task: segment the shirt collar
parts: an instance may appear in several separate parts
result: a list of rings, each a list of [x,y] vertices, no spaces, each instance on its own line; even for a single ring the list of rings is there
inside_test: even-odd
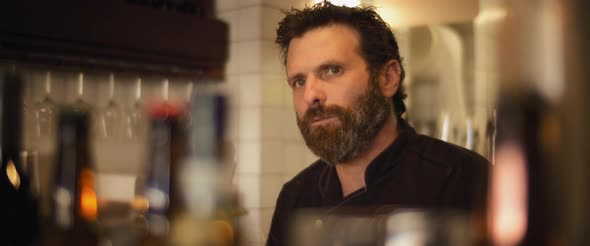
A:
[[[395,165],[397,160],[409,139],[412,136],[416,134],[414,129],[404,120],[400,119],[398,122],[398,129],[399,133],[395,140],[382,152],[375,158],[371,162],[368,166],[365,172],[365,177],[366,189],[368,190]],[[344,200],[342,192],[341,185],[335,167],[324,162],[324,168],[319,179],[319,188],[323,204],[327,206],[332,206],[337,204]]]

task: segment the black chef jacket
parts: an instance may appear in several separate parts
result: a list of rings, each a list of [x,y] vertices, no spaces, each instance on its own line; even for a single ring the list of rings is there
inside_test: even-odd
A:
[[[470,212],[484,208],[487,194],[489,163],[486,159],[474,152],[418,133],[401,119],[398,123],[400,132],[396,140],[374,159],[368,166],[365,173],[365,186],[343,198],[340,182],[335,168],[319,160],[302,171],[292,179],[283,185],[277,201],[266,245],[278,246],[287,244],[289,219],[297,209],[308,208],[319,208],[329,212],[335,209],[355,207],[362,208],[372,207],[377,208],[387,206],[419,208],[464,210]]]

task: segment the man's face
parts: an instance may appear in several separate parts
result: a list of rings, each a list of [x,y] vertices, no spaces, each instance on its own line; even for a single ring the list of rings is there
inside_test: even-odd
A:
[[[328,163],[333,164],[344,162],[354,158],[365,149],[381,128],[391,112],[391,106],[389,101],[381,92],[377,79],[371,76],[366,63],[360,54],[359,37],[356,31],[344,25],[335,24],[310,30],[301,37],[293,39],[290,43],[287,56],[287,72],[289,84],[292,89],[294,104],[297,116],[297,122],[307,145],[313,152]]]

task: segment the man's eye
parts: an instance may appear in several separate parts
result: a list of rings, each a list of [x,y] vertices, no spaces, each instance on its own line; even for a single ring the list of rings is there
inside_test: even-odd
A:
[[[340,68],[342,67],[335,66],[331,66],[328,70],[328,74],[331,75],[335,75],[340,73],[342,69]]]
[[[292,87],[296,88],[301,87],[305,84],[305,81],[301,79],[297,79],[299,80],[295,80],[292,85]]]

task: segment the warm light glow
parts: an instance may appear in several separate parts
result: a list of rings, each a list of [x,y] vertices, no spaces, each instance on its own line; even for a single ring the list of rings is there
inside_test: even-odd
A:
[[[505,143],[498,147],[496,154],[496,163],[492,170],[490,200],[490,208],[489,212],[491,237],[496,245],[517,245],[522,239],[526,231],[527,225],[527,184],[526,163],[523,151],[517,143]]]
[[[97,216],[97,208],[98,206],[96,193],[94,189],[94,174],[90,169],[86,168],[87,169],[82,170],[80,180],[81,195],[80,208],[80,213],[82,217],[88,220],[95,220]]]
[[[441,135],[440,139],[447,142],[449,141],[450,123],[450,117],[449,113],[444,113],[443,116],[443,118],[441,130]]]
[[[46,95],[50,95],[51,93],[51,73],[49,70],[46,74],[45,89],[45,91]]]
[[[332,3],[334,5],[340,6],[355,7],[361,4],[361,1],[359,0],[332,0],[328,2]],[[323,2],[323,0],[313,0],[314,5],[315,4]]]
[[[163,86],[162,84],[163,88],[162,92],[163,94],[163,99],[167,101],[169,98],[169,81],[168,79],[164,79],[163,82]]]
[[[134,198],[132,202],[132,206],[134,210],[139,212],[142,213],[148,211],[149,207],[149,200],[142,196],[137,196],[139,197]]]
[[[20,176],[12,160],[9,160],[6,167],[6,173],[9,180],[15,189],[18,189],[20,186]]]
[[[503,8],[499,7],[491,7],[489,8],[485,8],[480,11],[478,15],[475,19],[474,22],[479,23],[492,23],[500,21],[506,18],[508,14],[507,10]]]
[[[82,97],[83,96],[84,86],[84,75],[83,73],[79,73],[78,80],[78,97]]]
[[[231,224],[224,220],[215,220],[210,222],[209,227],[210,232],[209,233],[209,238],[213,245],[232,245],[235,239],[235,235],[233,227]]]
[[[141,88],[142,80],[141,78],[137,78],[136,83],[136,91],[135,98],[138,102],[141,98]]]

